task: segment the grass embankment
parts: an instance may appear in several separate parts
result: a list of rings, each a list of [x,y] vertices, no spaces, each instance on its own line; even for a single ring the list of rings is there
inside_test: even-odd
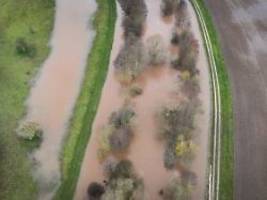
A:
[[[233,200],[233,191],[234,187],[233,182],[234,152],[234,142],[233,120],[232,99],[230,83],[227,71],[226,70],[223,56],[222,56],[220,44],[216,30],[211,16],[203,0],[191,0],[197,2],[199,6],[207,27],[209,36],[212,44],[212,49],[215,59],[217,70],[220,88],[221,106],[221,148],[220,171],[220,179],[219,200]]]
[[[48,43],[53,24],[54,14],[54,0],[0,0],[0,199],[5,200],[23,200],[36,199],[37,187],[32,179],[30,172],[31,168],[27,155],[28,146],[18,140],[16,136],[15,131],[19,121],[25,112],[25,101],[29,93],[29,82],[34,76],[49,52]],[[18,54],[16,47],[16,42],[18,38],[22,38],[26,43],[30,44],[30,50],[24,54]]]
[[[79,98],[78,98],[69,129],[68,136],[65,141],[64,149],[62,157],[62,173],[63,171],[62,183],[56,195],[55,199],[62,200],[73,199],[74,194],[81,166],[85,151],[91,132],[93,122],[98,106],[104,82],[106,77],[113,40],[114,30],[116,18],[116,5],[115,0],[97,0],[98,8],[94,21],[94,25],[96,32],[96,36],[94,40],[93,46],[88,57],[88,62]]]

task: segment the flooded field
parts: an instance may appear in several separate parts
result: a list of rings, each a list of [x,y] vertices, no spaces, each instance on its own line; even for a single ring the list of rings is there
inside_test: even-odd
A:
[[[151,199],[155,200],[160,199],[159,193],[162,188],[166,186],[171,177],[180,175],[178,170],[165,170],[163,159],[164,149],[164,145],[161,141],[157,140],[156,134],[158,130],[155,119],[155,115],[162,106],[180,102],[184,97],[178,92],[176,87],[179,77],[177,71],[167,66],[164,65],[147,68],[135,82],[142,86],[143,94],[132,99],[133,107],[136,113],[136,118],[134,124],[134,138],[130,145],[126,158],[131,160],[138,175],[143,178],[145,187],[145,199]],[[97,151],[99,147],[99,139],[102,128],[107,124],[110,114],[114,111],[119,109],[124,103],[124,95],[120,84],[114,75],[114,61],[123,43],[123,30],[121,26],[122,20],[122,10],[118,4],[117,9],[118,14],[117,18],[115,34],[107,78],[102,93],[101,99],[92,129],[92,134],[87,147],[78,182],[74,199],[77,200],[83,200],[87,199],[87,192],[88,185],[92,182],[97,182],[102,183],[105,179],[103,172],[103,167],[97,156]],[[210,93],[208,64],[203,45],[200,32],[198,28],[197,20],[192,7],[189,4],[189,12],[192,22],[193,32],[200,43],[199,56],[197,67],[200,73],[199,75],[201,92],[199,97],[202,103],[202,112],[197,117],[197,130],[199,136],[195,141],[198,146],[196,158],[191,169],[198,175],[198,183],[193,195],[195,200],[203,199],[204,191],[206,184],[206,169],[208,142],[208,137],[210,125]],[[170,42],[174,25],[174,19],[163,20],[160,14],[160,0],[146,0],[148,12],[143,39],[144,43],[150,36],[159,35],[163,38],[167,51],[172,49]]]
[[[59,159],[59,155],[61,148],[61,144],[77,97],[79,93],[80,86],[83,76],[83,72],[85,68],[87,56],[95,34],[90,25],[90,19],[96,10],[97,6],[95,0],[79,0],[75,1],[69,0],[56,0],[56,16],[52,38],[50,44],[52,49],[49,56],[43,65],[36,80],[27,103],[28,108],[28,112],[26,117],[26,121],[33,121],[39,123],[44,132],[43,141],[39,149],[34,152],[31,156],[37,164],[33,173],[40,187],[40,199],[51,199],[53,193],[59,184],[60,178]]]

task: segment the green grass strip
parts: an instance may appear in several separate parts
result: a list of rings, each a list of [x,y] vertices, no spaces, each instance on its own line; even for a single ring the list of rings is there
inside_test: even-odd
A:
[[[220,44],[216,30],[211,16],[203,0],[192,0],[196,1],[204,18],[208,31],[209,36],[211,40],[212,46],[212,50],[214,55],[217,68],[219,83],[220,87],[221,107],[221,149],[220,172],[220,187],[219,200],[233,200],[233,191],[234,187],[233,183],[234,155],[234,131],[232,98],[231,87],[227,71],[225,65],[223,56],[222,56]]]
[[[30,85],[29,82],[35,75],[39,68],[47,57],[49,52],[48,43],[53,26],[54,16],[54,0],[0,0],[0,200],[31,200],[37,198],[37,187],[31,176],[31,166],[27,154],[29,146],[17,139],[15,131],[20,120],[23,116],[25,112],[25,101],[29,94]],[[35,56],[19,55],[16,51],[16,42],[18,38],[22,38],[35,49]]]
[[[86,148],[91,134],[91,130],[100,99],[103,85],[105,81],[109,63],[111,49],[113,42],[114,30],[116,19],[116,5],[115,0],[97,0],[98,8],[94,21],[94,25],[96,32],[96,36],[94,40],[93,46],[88,57],[88,62],[79,98],[78,98],[69,129],[68,136],[65,141],[64,146],[64,150],[62,156],[62,171],[63,175],[62,179],[62,183],[54,199],[63,200],[73,199],[73,197],[75,190]]]

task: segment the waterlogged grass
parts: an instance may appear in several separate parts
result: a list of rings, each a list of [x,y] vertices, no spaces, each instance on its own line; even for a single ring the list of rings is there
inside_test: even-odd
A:
[[[94,19],[94,23],[96,34],[92,48],[88,58],[88,63],[79,98],[78,98],[69,129],[68,136],[65,141],[64,148],[62,155],[62,171],[63,175],[62,179],[62,183],[54,199],[62,200],[73,199],[74,194],[82,162],[87,144],[91,133],[91,129],[101,95],[103,85],[106,77],[113,40],[115,22],[116,20],[116,5],[115,0],[97,0],[98,6],[98,10]]]
[[[233,200],[233,191],[234,187],[233,183],[234,153],[234,142],[233,119],[232,100],[230,83],[224,62],[224,59],[221,52],[220,43],[213,23],[212,18],[203,0],[192,0],[197,2],[199,6],[205,21],[211,41],[212,45],[212,50],[214,54],[217,67],[218,76],[219,80],[221,101],[221,116],[222,120],[221,129],[221,145],[220,178],[220,187],[219,200]]]
[[[16,137],[15,130],[25,111],[25,101],[29,93],[29,82],[34,76],[49,52],[48,43],[53,24],[54,14],[54,0],[0,0],[0,200],[25,200],[36,199],[37,191],[37,187],[32,178],[30,172],[31,168],[27,155],[27,151],[29,146],[22,142]],[[16,52],[16,42],[18,38],[24,38],[25,41],[33,46],[35,50],[34,56],[20,55]]]

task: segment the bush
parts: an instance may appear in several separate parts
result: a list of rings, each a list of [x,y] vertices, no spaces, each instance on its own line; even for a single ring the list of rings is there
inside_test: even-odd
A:
[[[125,150],[129,147],[131,140],[133,137],[133,131],[131,125],[131,121],[135,115],[135,113],[131,108],[124,106],[119,110],[111,114],[109,120],[109,124],[105,127],[104,128],[101,134],[99,142],[98,157],[101,160],[105,159],[111,152],[117,152]]]
[[[200,87],[198,79],[195,77],[190,77],[189,79],[183,80],[182,79],[181,92],[189,99],[195,99],[198,95],[200,92]]]
[[[130,97],[135,97],[141,95],[143,93],[143,89],[137,85],[135,84],[133,85],[131,85],[129,89],[129,93]]]
[[[141,40],[136,38],[135,36],[131,36],[126,41],[124,46],[120,51],[114,63],[115,69],[115,73],[120,82],[125,83],[129,83],[136,79],[139,74],[143,71],[145,62],[145,52],[143,44]]]
[[[176,9],[180,2],[180,0],[162,0],[161,5],[161,13],[163,17],[167,17],[173,15],[175,10],[176,10]]]
[[[118,0],[123,10],[125,15],[123,19],[123,24],[125,37],[127,38],[130,34],[134,34],[135,36],[140,37],[142,34],[143,30],[143,26],[146,18],[147,12],[146,5],[144,1],[145,0]]]
[[[176,167],[178,161],[177,156],[175,150],[175,142],[171,140],[170,139],[168,143],[166,143],[164,154],[164,165],[166,169],[171,169],[175,168],[175,165]]]
[[[180,199],[183,200],[188,200],[192,199],[192,194],[193,188],[194,188],[192,184],[187,184],[185,183],[180,179],[176,177],[173,177],[168,184],[163,190],[162,199],[167,200],[176,200]]]
[[[108,155],[111,151],[111,147],[110,143],[109,138],[112,134],[113,133],[115,128],[113,126],[107,125],[109,126],[104,127],[100,135],[99,143],[98,156],[99,159],[102,160],[108,156]]]
[[[148,64],[151,65],[161,65],[165,64],[165,63],[167,59],[167,53],[166,55],[167,50],[161,36],[159,35],[154,35],[147,39],[146,44],[147,54]]]
[[[136,196],[139,199],[143,199],[143,181],[137,177],[134,171],[132,163],[128,160],[122,160],[117,164],[115,168],[110,174],[108,182],[106,191],[102,198],[104,200],[112,200],[117,199],[115,200],[133,199],[137,199]]]
[[[27,42],[26,41],[24,38],[18,38],[15,43],[16,49],[16,53],[22,56],[33,57],[36,55],[36,49],[34,45]]]
[[[115,112],[112,113],[109,119],[109,124],[113,125],[116,129],[119,129],[125,127],[129,127],[130,122],[133,118],[135,116],[135,112],[130,108],[125,106],[119,110]]]
[[[160,114],[160,123],[159,121],[162,130],[160,131],[163,137],[167,140],[172,137],[175,138],[179,135],[183,134],[183,135],[187,134],[194,129],[194,119],[197,108],[197,105],[192,102],[184,102],[177,106],[172,107],[168,108],[168,107],[163,108],[163,109]]]
[[[131,128],[129,127],[122,127],[120,128],[115,130],[113,134],[111,136],[110,134],[109,140],[110,146],[112,151],[116,152],[125,150],[129,147],[131,140],[133,136],[133,132]]]
[[[176,20],[175,22],[176,26],[183,30],[188,30],[190,26],[190,21],[187,9],[187,4],[185,0],[180,0],[180,2],[176,9],[175,16],[175,20]]]
[[[25,122],[21,124],[17,131],[17,134],[20,138],[31,141],[36,139],[40,140],[42,139],[43,131],[38,123],[34,122]]]
[[[178,161],[180,165],[185,166],[183,167],[189,166],[194,158],[196,149],[197,147],[193,142],[193,141],[189,139],[184,139],[186,138],[182,135],[181,135],[177,137],[175,151],[176,156]]]
[[[174,68],[182,71],[187,70],[192,74],[190,75],[194,75],[198,73],[198,69],[197,71],[196,66],[197,57],[199,52],[199,48],[197,40],[196,40],[191,32],[185,31],[179,36],[178,42],[179,40],[179,50],[180,48],[179,54],[179,58],[175,60],[171,63]]]
[[[88,197],[89,200],[100,200],[102,195],[106,192],[105,191],[104,187],[101,184],[94,182],[90,184],[87,191]]]
[[[127,160],[123,160],[119,162],[116,166],[110,177],[110,179],[127,178],[133,178],[135,177],[133,165],[131,162],[132,161]]]

